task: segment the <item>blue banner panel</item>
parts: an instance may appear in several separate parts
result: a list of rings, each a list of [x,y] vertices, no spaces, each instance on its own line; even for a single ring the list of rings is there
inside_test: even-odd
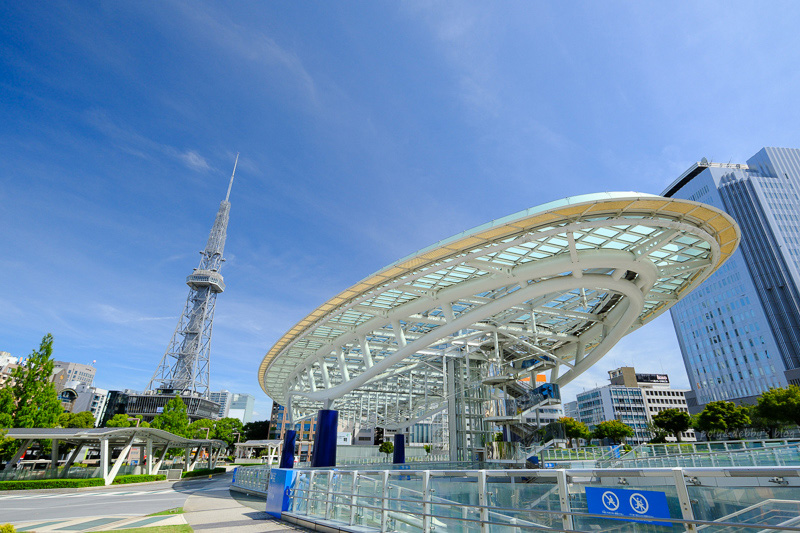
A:
[[[589,513],[607,515],[612,518],[629,520],[631,518],[637,519],[631,521],[671,527],[670,523],[642,520],[648,518],[671,518],[665,493],[658,491],[647,491],[635,489],[617,489],[597,487],[586,487],[585,491]]]
[[[290,500],[290,490],[297,472],[291,469],[275,468],[271,468],[266,501],[266,512],[273,517],[281,519],[281,512],[289,510]]]
[[[281,468],[293,468],[295,458],[294,456],[296,444],[296,430],[286,430],[284,437],[284,440],[281,458],[279,466]]]
[[[400,433],[396,433],[394,437],[393,462],[395,464],[401,464],[405,463],[405,443],[404,434]]]
[[[336,454],[338,423],[338,412],[334,410],[322,409],[318,413],[314,444],[311,460],[311,467],[332,467],[336,466]]]

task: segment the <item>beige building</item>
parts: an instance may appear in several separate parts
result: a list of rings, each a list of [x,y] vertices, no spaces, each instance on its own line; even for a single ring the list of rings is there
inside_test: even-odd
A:
[[[676,409],[683,412],[689,413],[686,398],[689,389],[671,389],[668,374],[646,374],[636,373],[634,367],[622,367],[609,372],[611,384],[641,389],[644,401],[644,405],[648,420],[652,422],[654,416],[667,409]],[[689,429],[681,435],[683,441],[697,441],[693,430]],[[674,437],[670,436],[666,440],[675,441]]]

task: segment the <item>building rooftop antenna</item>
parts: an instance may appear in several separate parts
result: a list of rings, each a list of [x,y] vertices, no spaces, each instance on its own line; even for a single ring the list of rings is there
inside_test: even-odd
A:
[[[230,180],[226,196],[225,201],[228,202],[235,174],[237,164],[238,164],[239,153],[237,151],[237,153],[233,170]]]

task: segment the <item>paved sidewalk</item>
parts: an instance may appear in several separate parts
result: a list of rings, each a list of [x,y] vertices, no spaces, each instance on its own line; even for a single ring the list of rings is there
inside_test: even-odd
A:
[[[186,522],[197,532],[222,531],[235,531],[239,533],[283,531],[311,531],[304,528],[276,520],[265,512],[256,510],[241,504],[229,495],[225,496],[218,493],[214,495],[202,493],[191,495],[187,500],[184,507]]]

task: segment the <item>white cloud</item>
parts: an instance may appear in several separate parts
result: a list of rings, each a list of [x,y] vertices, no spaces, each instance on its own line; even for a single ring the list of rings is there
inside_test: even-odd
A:
[[[183,161],[185,165],[194,170],[201,171],[207,171],[211,168],[206,159],[196,152],[192,150],[189,150],[178,155],[179,159]]]

